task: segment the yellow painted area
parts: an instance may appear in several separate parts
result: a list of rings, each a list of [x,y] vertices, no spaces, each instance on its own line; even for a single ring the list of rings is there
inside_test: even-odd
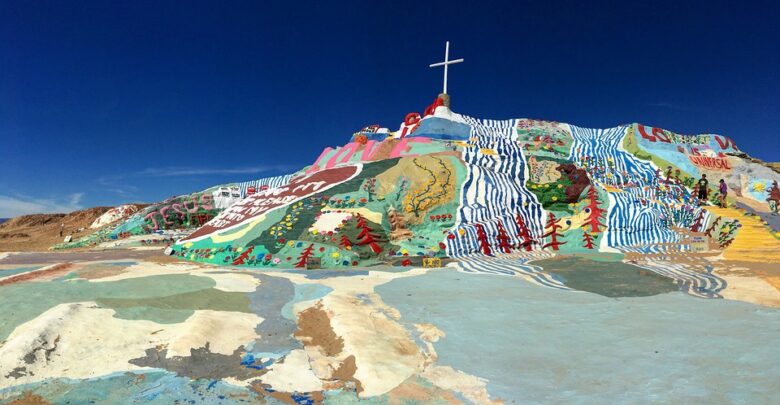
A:
[[[622,190],[610,185],[605,184],[601,184],[602,187],[608,192],[612,193],[616,193],[623,192]]]
[[[497,153],[495,150],[488,148],[481,148],[480,150],[482,154],[487,155],[497,155]]]
[[[261,214],[261,215],[247,223],[246,225],[237,231],[229,231],[222,233],[217,232],[212,234],[211,238],[214,243],[220,243],[229,241],[237,239],[242,237],[248,232],[254,228],[254,226],[261,222],[266,218],[266,214]]]
[[[726,249],[724,253],[724,257],[729,260],[756,262],[771,262],[780,263],[780,241],[773,236],[770,229],[764,224],[758,216],[749,216],[743,215],[742,211],[732,208],[706,207],[707,210],[716,215],[734,219],[738,219],[742,226],[737,232],[734,240]]]
[[[764,279],[771,285],[779,291],[780,291],[780,277],[774,276],[765,276]]]

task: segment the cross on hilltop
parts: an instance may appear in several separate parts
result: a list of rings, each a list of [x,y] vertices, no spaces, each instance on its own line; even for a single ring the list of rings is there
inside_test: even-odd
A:
[[[430,65],[431,68],[435,67],[444,66],[443,94],[447,94],[448,69],[449,64],[453,64],[460,63],[464,61],[464,59],[449,60],[449,41],[446,41],[445,50],[445,59],[443,62],[435,63]]]

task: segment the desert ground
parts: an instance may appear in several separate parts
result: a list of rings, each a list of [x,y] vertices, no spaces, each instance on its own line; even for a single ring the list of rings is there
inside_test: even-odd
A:
[[[0,300],[5,309],[0,315],[0,401],[13,404],[116,403],[160,404],[183,403],[409,403],[639,403],[774,403],[779,375],[780,303],[775,283],[777,270],[768,265],[756,271],[744,263],[724,259],[708,271],[674,272],[680,263],[657,261],[628,263],[613,255],[541,257],[528,261],[546,279],[559,281],[557,288],[541,284],[524,274],[475,273],[457,262],[440,269],[383,266],[343,270],[289,270],[267,271],[189,263],[164,255],[161,249],[117,248],[76,252],[0,253]],[[667,273],[652,271],[655,265],[671,270]]]

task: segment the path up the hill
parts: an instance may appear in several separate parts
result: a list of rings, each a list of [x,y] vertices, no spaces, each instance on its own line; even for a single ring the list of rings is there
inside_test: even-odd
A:
[[[772,236],[771,232],[758,216],[750,216],[746,215],[741,211],[734,208],[706,207],[707,210],[716,215],[740,220],[742,227],[738,230],[734,241],[728,246],[724,252],[724,257],[729,260],[757,262],[771,262],[780,263],[780,241]]]

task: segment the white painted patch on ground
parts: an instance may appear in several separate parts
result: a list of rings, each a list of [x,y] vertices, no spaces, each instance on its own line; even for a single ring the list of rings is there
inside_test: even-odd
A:
[[[275,390],[286,392],[307,392],[320,391],[323,389],[322,382],[314,373],[309,364],[309,358],[305,351],[297,348],[286,355],[283,363],[276,363],[269,367],[270,371],[259,378],[263,383],[268,384]]]
[[[99,307],[93,301],[57,305],[36,318],[17,327],[0,349],[0,389],[16,385],[42,381],[48,378],[64,377],[77,379],[98,377],[117,372],[137,370],[142,368],[129,363],[131,359],[144,357],[146,349],[158,347],[168,347],[169,356],[190,356],[190,349],[204,347],[208,341],[212,352],[230,355],[236,349],[258,338],[254,328],[263,320],[255,314],[221,311],[197,311],[184,322],[177,324],[162,324],[145,320],[124,320],[113,317],[116,311]]]
[[[441,388],[458,392],[471,401],[476,404],[487,404],[489,405],[502,404],[503,401],[491,400],[487,391],[487,381],[478,377],[473,376],[454,369],[448,366],[434,366],[426,369],[421,375],[436,385]]]

